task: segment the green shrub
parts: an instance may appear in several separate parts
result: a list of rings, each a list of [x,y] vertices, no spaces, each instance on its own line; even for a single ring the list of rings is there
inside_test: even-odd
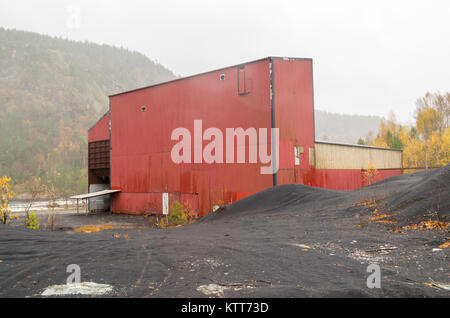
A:
[[[28,228],[35,229],[39,229],[40,225],[39,224],[39,220],[33,212],[30,212],[28,216],[26,218],[26,227]]]
[[[176,199],[174,203],[173,203],[169,212],[169,216],[168,217],[170,224],[177,226],[178,225],[185,225],[189,224],[193,222],[193,213],[192,213],[190,205],[188,203],[182,204],[177,200]]]

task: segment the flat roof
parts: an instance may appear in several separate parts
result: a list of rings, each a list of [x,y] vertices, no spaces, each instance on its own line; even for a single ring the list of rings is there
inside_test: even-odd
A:
[[[233,65],[212,70],[192,75],[183,77],[176,78],[176,79],[163,82],[130,90],[110,95],[108,97],[112,97],[133,92],[153,87],[157,86],[171,83],[206,74],[239,66],[247,64],[254,63],[266,60],[279,60],[302,61],[312,61],[312,58],[285,57],[271,56],[263,58],[246,62]]]
[[[388,148],[372,146],[366,145],[352,144],[336,142],[323,141],[319,140],[315,140],[315,143],[329,144],[334,145],[346,146],[351,147],[355,147],[368,148],[384,150],[398,151],[402,151],[401,149],[395,148]]]
[[[83,199],[95,197],[109,194],[113,193],[120,192],[120,190],[103,190],[101,191],[93,192],[85,194],[82,194],[69,197],[72,199]]]

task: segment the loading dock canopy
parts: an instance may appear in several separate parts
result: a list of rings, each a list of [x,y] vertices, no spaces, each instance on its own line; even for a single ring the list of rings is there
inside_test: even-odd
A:
[[[120,192],[120,190],[103,190],[101,191],[93,192],[85,194],[77,195],[69,197],[72,199],[86,199],[99,196],[105,195],[113,193]]]
[[[101,190],[103,191],[98,191],[85,194],[77,195],[69,197],[72,199],[76,199],[77,201],[77,214],[79,211],[79,204],[78,204],[80,199],[85,199],[86,201],[86,215],[88,212],[88,206],[87,202],[89,198],[105,195],[114,193],[119,192],[121,191],[119,190]]]

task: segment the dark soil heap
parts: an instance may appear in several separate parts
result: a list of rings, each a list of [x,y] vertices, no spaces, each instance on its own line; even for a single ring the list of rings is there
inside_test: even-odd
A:
[[[82,281],[112,284],[114,292],[107,296],[134,297],[449,297],[449,291],[439,286],[448,286],[449,255],[447,226],[427,228],[404,226],[430,218],[439,220],[442,224],[449,216],[450,165],[440,169],[394,177],[354,191],[335,191],[299,185],[285,185],[271,188],[224,207],[189,226],[166,229],[156,229],[137,225],[116,226],[94,233],[80,233],[72,231],[49,232],[6,225],[0,225],[0,297],[40,296],[44,289],[51,285],[65,284],[68,274],[66,270],[68,264],[80,265]],[[378,264],[381,269],[381,288],[367,288],[368,264]],[[106,214],[101,217],[102,224],[119,224],[124,217]],[[95,223],[99,216],[71,215],[81,221]]]

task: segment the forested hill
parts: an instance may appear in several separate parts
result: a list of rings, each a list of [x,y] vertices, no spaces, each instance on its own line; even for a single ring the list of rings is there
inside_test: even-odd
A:
[[[87,130],[108,109],[108,95],[119,92],[173,79],[175,75],[167,69],[139,53],[104,45],[66,40],[33,33],[0,28],[0,176],[6,175],[12,177],[17,191],[25,191],[23,184],[35,177],[40,177],[42,181],[54,184],[58,192],[68,194],[86,191],[87,185]],[[316,138],[354,143],[371,129],[376,136],[381,117],[343,115],[316,111]]]
[[[84,42],[76,42],[33,33],[0,28],[0,174],[12,177],[16,186],[22,184],[33,177],[39,177],[44,181],[51,181],[60,192],[74,193],[87,190],[86,164],[87,130],[108,108],[108,96],[114,93],[169,80],[176,78],[172,72],[139,53],[120,48]]]
[[[383,119],[383,117],[378,116],[356,115],[342,114],[326,112],[327,111],[315,110],[315,135],[316,139],[323,140],[356,144],[359,138],[364,139],[368,134],[372,135],[372,142],[377,135],[380,123]]]

